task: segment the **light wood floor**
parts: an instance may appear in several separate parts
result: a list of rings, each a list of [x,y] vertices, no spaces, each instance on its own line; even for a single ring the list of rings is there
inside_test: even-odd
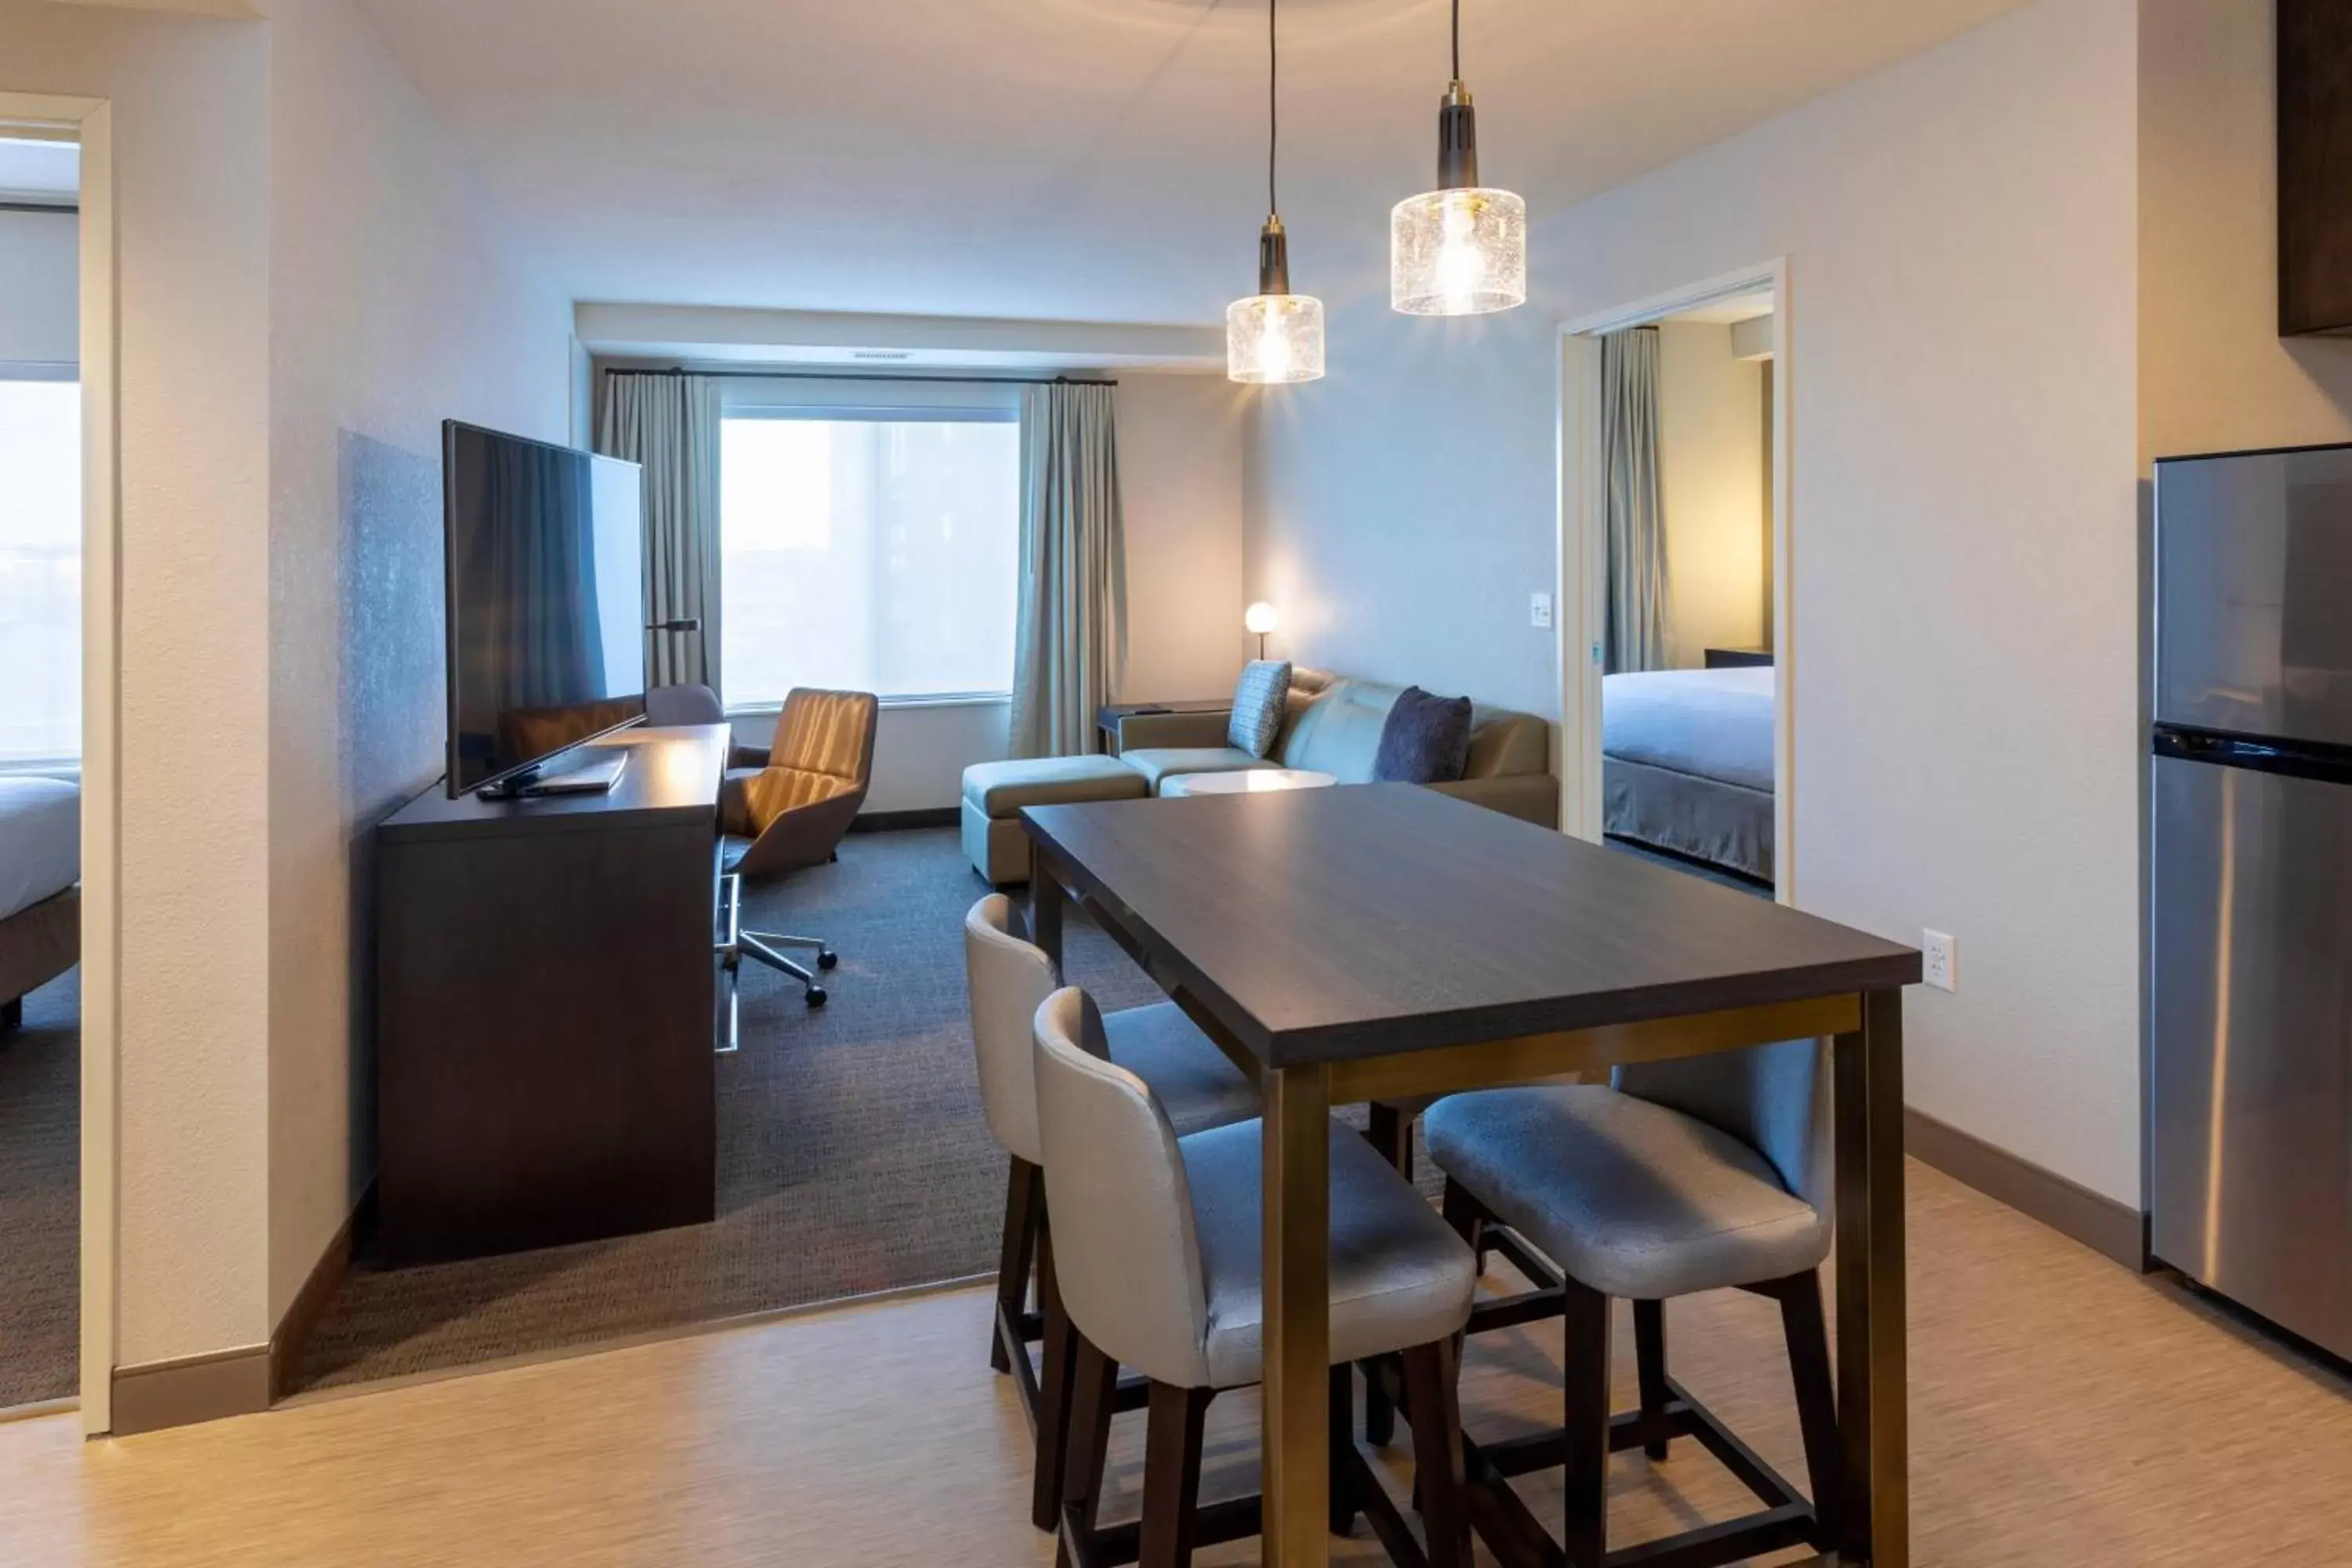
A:
[[[1048,1564],[1051,1546],[1025,1524],[1025,1430],[1007,1384],[985,1369],[985,1295],[959,1291],[301,1406],[206,1427],[84,1445],[69,1415],[0,1426],[0,1562],[8,1564]],[[2333,1564],[2352,1562],[2352,1404],[2344,1384],[2269,1347],[2169,1287],[2141,1280],[1915,1163],[1910,1207],[1916,1561],[1924,1565]],[[1669,1323],[1677,1373],[1793,1474],[1798,1449],[1772,1309],[1743,1297],[1676,1303]],[[1487,1336],[1472,1350],[1463,1402],[1475,1432],[1549,1419],[1557,1405],[1557,1331]],[[1739,1500],[1703,1456],[1685,1444],[1661,1469],[1627,1455],[1612,1473],[1612,1527],[1621,1544],[1738,1506]],[[1252,1485],[1252,1400],[1221,1399],[1212,1434],[1210,1492]],[[1122,1417],[1113,1507],[1131,1506],[1139,1455]],[[1538,1512],[1556,1513],[1557,1486],[1522,1482]],[[1381,1560],[1362,1537],[1337,1553],[1349,1563]],[[1250,1562],[1249,1544],[1202,1560]]]

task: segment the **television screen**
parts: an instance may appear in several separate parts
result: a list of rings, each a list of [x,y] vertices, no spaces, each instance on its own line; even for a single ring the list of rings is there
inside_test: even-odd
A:
[[[638,465],[450,422],[444,425],[448,723],[447,789],[452,798],[525,772],[563,750],[636,721],[644,711],[646,621],[643,606],[642,471]]]

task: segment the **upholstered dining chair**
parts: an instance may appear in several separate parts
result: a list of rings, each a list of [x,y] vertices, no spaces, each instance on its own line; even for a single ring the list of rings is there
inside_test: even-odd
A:
[[[702,683],[682,683],[648,689],[644,700],[646,723],[650,727],[664,728],[698,726],[727,722],[724,707],[714,689]],[[729,766],[745,765],[733,760],[741,749],[731,750]]]
[[[1146,1474],[1137,1559],[1152,1568],[1188,1564],[1192,1549],[1256,1532],[1259,1500],[1198,1508],[1203,1414],[1218,1392],[1256,1384],[1263,1378],[1262,1129],[1255,1120],[1180,1137],[1150,1085],[1086,1046],[1088,1001],[1076,987],[1052,994],[1035,1015],[1037,1116],[1056,1237],[1055,1310],[1067,1315],[1075,1357],[1061,1529],[1070,1561],[1108,1561],[1097,1519],[1118,1367],[1131,1367],[1149,1380]],[[1456,1568],[1470,1561],[1455,1378],[1454,1337],[1469,1317],[1476,1268],[1471,1249],[1359,1134],[1330,1121],[1328,1352],[1331,1359],[1331,1528],[1345,1534],[1364,1512],[1402,1563],[1422,1559],[1397,1552],[1412,1538],[1355,1444],[1349,1412],[1351,1361],[1402,1354],[1415,1452],[1415,1487],[1433,1568]]]
[[[1003,894],[989,894],[973,905],[964,920],[967,979],[977,1075],[984,1115],[993,1137],[1011,1159],[991,1354],[994,1370],[1014,1375],[1023,1403],[1034,1418],[1045,1401],[1029,1366],[1026,1342],[1044,1336],[1044,1300],[1052,1291],[1053,1260],[1042,1173],[1044,1155],[1038,1132],[1033,1031],[1036,1010],[1061,984],[1045,952],[1028,941],[1020,910]],[[1255,1087],[1171,1001],[1088,1016],[1103,1054],[1151,1086],[1174,1126],[1188,1133],[1256,1117],[1260,1106]],[[1040,1424],[1033,1513],[1040,1529],[1052,1529],[1058,1514],[1063,1452],[1061,1434]],[[1050,1378],[1067,1360],[1066,1346],[1058,1342],[1046,1346],[1045,1367]],[[1039,1281],[1040,1311],[1025,1309],[1033,1268]],[[1062,1398],[1057,1382],[1049,1400]]]
[[[1831,1551],[1840,1489],[1840,1451],[1818,1269],[1831,1247],[1832,1163],[1827,1049],[1808,1038],[1713,1056],[1621,1067],[1608,1087],[1549,1085],[1477,1091],[1441,1099],[1423,1121],[1429,1155],[1446,1173],[1445,1214],[1465,1238],[1497,1220],[1554,1263],[1565,1327],[1567,1425],[1554,1432],[1516,1436],[1491,1456],[1470,1455],[1505,1477],[1565,1459],[1567,1561],[1599,1564],[1607,1555],[1605,1468],[1612,1447],[1638,1447],[1661,1460],[1674,1437],[1692,1436],[1756,1493],[1766,1511],[1708,1529],[1716,1536],[1742,1531],[1740,1558],[1805,1542]],[[1668,1376],[1664,1308],[1667,1299],[1720,1289],[1743,1289],[1780,1306],[1812,1495],[1810,1503]],[[1611,1298],[1633,1300],[1641,1412],[1613,1425],[1610,1405]],[[1671,1557],[1672,1541],[1644,1545]]]
[[[730,766],[722,783],[719,811],[728,884],[720,957],[730,975],[746,957],[801,981],[810,1006],[822,1005],[828,995],[816,973],[835,967],[838,955],[823,938],[744,929],[740,922],[742,882],[825,862],[834,857],[870,788],[878,710],[874,694],[794,688],[786,697],[772,748],[736,748],[740,766]],[[784,950],[808,951],[814,954],[814,970],[788,957]]]

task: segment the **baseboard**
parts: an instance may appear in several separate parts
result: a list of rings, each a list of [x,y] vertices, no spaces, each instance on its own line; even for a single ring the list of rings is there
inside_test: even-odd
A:
[[[960,819],[960,806],[951,806],[886,812],[861,813],[853,819],[849,830],[856,834],[920,828],[948,827],[958,826]]]
[[[2138,1273],[2146,1268],[2145,1228],[2141,1213],[1914,1109],[1906,1109],[1906,1151],[1934,1168]]]
[[[269,1398],[281,1399],[291,1392],[293,1376],[305,1344],[327,1305],[342,1284],[354,1252],[354,1238],[376,1195],[373,1179],[320,1255],[272,1334],[268,1348]]]
[[[270,1352],[266,1343],[223,1352],[116,1369],[112,1378],[111,1436],[121,1436],[265,1411],[270,1404]]]

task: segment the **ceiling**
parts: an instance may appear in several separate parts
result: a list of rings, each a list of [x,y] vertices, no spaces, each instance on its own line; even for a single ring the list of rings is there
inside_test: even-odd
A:
[[[383,37],[562,284],[579,300],[1098,321],[1208,322],[1255,283],[1255,232],[1265,215],[1265,8],[1247,0],[361,0]],[[1536,246],[1551,213],[2013,7],[2015,0],[1467,0],[1464,75],[1477,99],[1486,177],[1530,197]],[[1447,77],[1445,0],[1286,0],[1282,6],[1282,201],[1297,287],[1336,300],[1385,289],[1386,209],[1432,179],[1436,108]]]

